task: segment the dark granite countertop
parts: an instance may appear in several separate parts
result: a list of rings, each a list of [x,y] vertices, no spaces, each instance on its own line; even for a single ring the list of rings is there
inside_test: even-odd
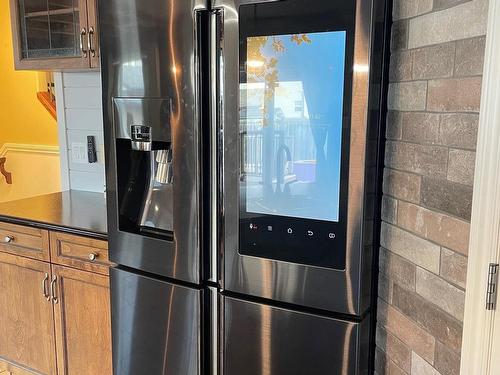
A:
[[[12,201],[0,203],[0,221],[66,232],[103,239],[107,239],[107,228],[106,201],[103,193],[96,193],[72,190],[38,196]]]

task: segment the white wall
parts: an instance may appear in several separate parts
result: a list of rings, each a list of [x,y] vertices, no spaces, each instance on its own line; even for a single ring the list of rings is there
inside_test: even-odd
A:
[[[63,187],[67,189],[101,192],[105,191],[104,150],[103,127],[102,113],[100,72],[65,72],[56,77],[56,83],[60,86],[57,92],[58,114],[58,124],[60,128],[61,168]],[[96,141],[98,163],[87,163],[86,148],[88,135],[93,135]]]

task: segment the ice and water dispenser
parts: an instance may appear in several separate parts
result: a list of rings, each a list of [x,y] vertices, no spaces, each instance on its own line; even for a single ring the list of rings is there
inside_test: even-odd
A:
[[[114,127],[116,143],[117,193],[119,212],[118,222],[120,230],[152,237],[173,238],[173,162],[173,146],[170,122],[171,104],[170,100],[165,99],[129,98],[114,98]]]

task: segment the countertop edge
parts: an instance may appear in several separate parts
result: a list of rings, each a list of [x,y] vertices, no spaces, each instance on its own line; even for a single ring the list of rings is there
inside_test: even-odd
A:
[[[59,225],[58,224],[41,222],[30,219],[18,218],[4,215],[0,215],[0,222],[5,222],[5,223],[28,226],[43,229],[71,234],[88,237],[101,240],[108,240],[108,236],[106,233],[96,232],[91,230]]]

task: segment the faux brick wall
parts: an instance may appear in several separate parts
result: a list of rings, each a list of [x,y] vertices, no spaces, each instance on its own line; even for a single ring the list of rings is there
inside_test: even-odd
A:
[[[379,292],[376,362],[376,373],[394,375],[454,375],[459,373],[462,334],[474,168],[488,4],[486,0],[394,0],[389,94],[388,101],[389,106],[383,191]]]

